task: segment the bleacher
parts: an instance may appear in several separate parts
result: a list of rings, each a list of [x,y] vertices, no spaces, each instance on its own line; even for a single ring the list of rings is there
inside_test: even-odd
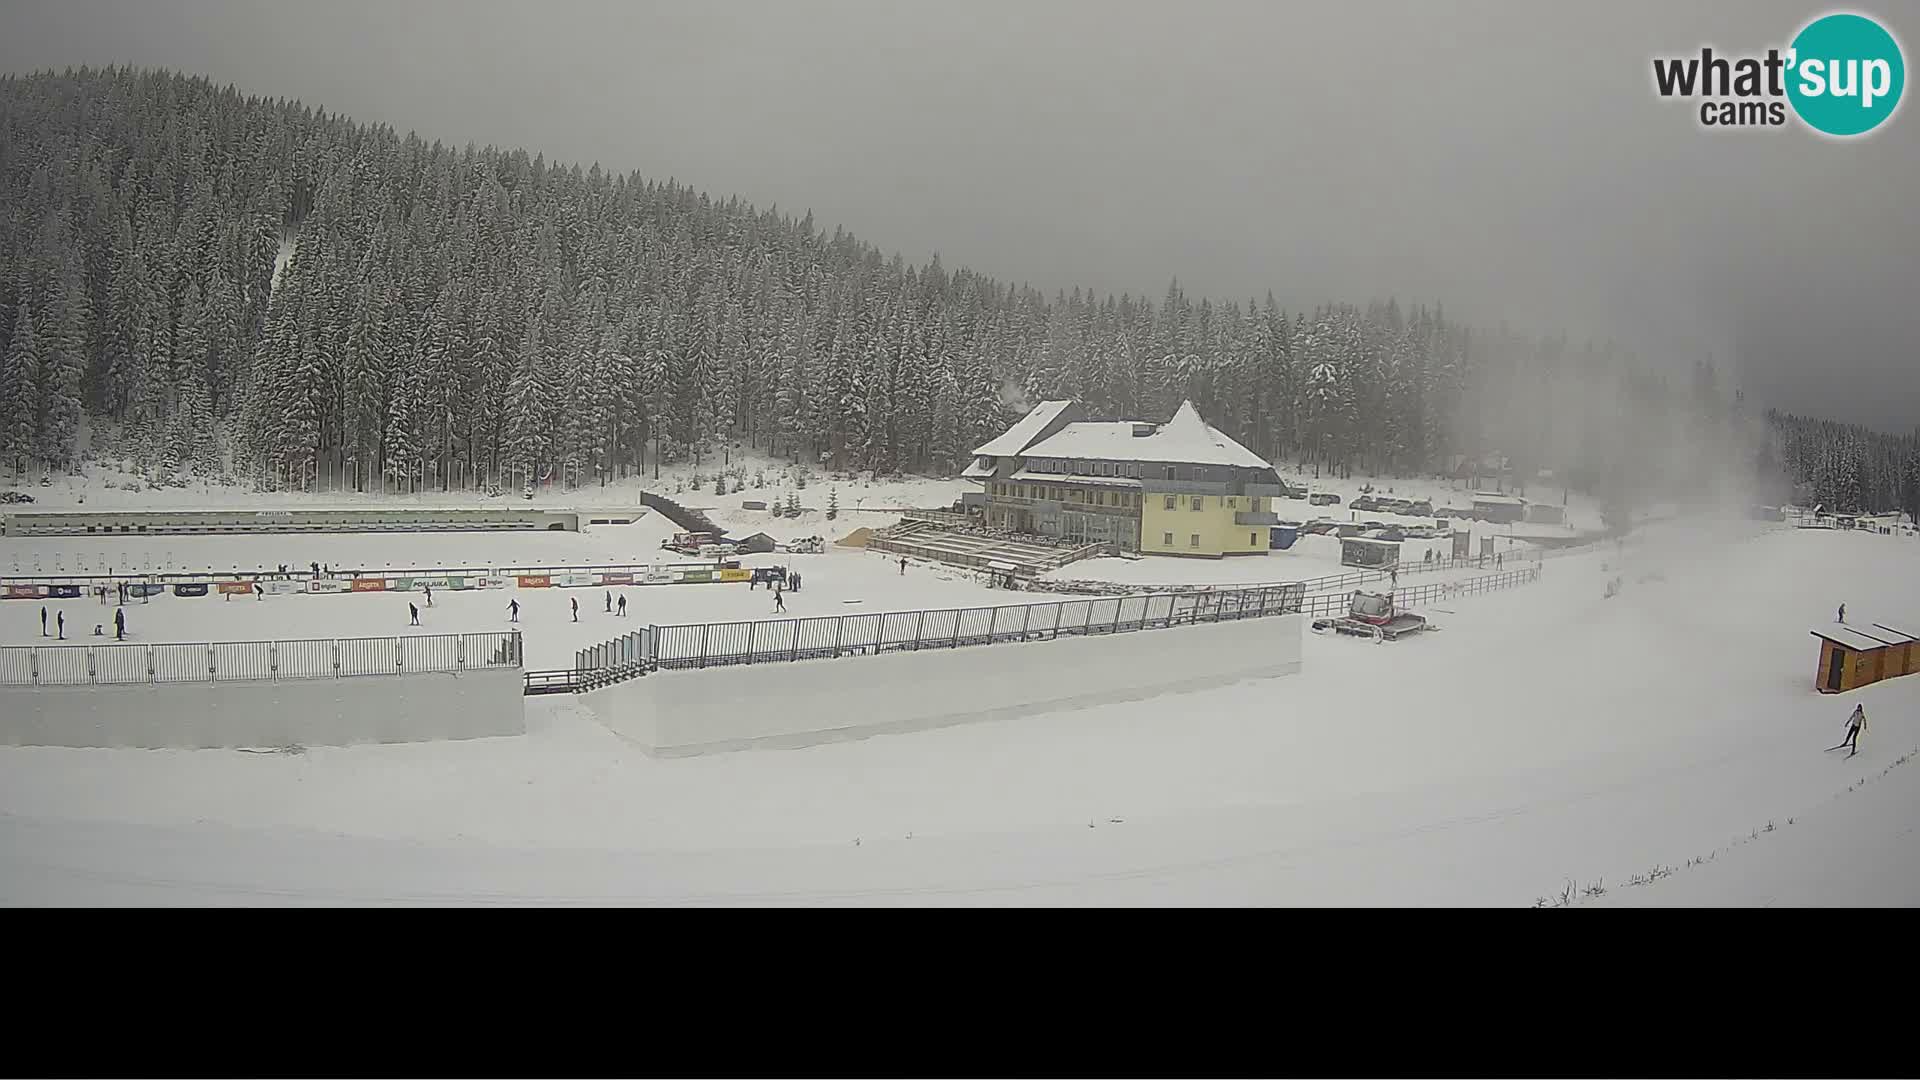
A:
[[[945,523],[925,514],[914,514],[899,523],[874,533],[866,545],[867,549],[976,569],[1004,571],[1008,566],[1017,577],[1032,577],[1082,559],[1107,553],[1108,545],[1097,543],[1053,542],[1045,537],[1008,533],[968,524]]]

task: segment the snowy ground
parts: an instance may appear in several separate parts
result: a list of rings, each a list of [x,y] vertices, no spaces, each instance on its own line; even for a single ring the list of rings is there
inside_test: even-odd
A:
[[[792,750],[655,761],[615,737],[569,698],[531,699],[527,737],[447,744],[314,749],[298,754],[0,748],[0,900],[12,903],[385,903],[1530,904],[1571,881],[1608,883],[1712,854],[1710,864],[1596,902],[1701,903],[1819,902],[1799,881],[1799,853],[1829,829],[1904,848],[1897,856],[1807,863],[1850,902],[1912,903],[1919,878],[1909,834],[1885,823],[1920,819],[1919,789],[1903,769],[1851,794],[1847,789],[1920,745],[1920,677],[1893,681],[1834,698],[1812,692],[1816,643],[1806,634],[1845,599],[1854,618],[1920,621],[1919,549],[1899,538],[1674,523],[1656,527],[1626,556],[1600,549],[1548,561],[1541,584],[1461,600],[1435,615],[1445,630],[1386,646],[1309,636],[1303,674],[1123,705]],[[977,587],[911,572],[904,583],[871,555],[795,558],[808,579],[801,603],[912,606]],[[342,631],[394,633],[391,596],[285,599],[339,614]],[[529,645],[562,653],[574,648],[557,607],[576,594],[602,623],[592,590],[537,592]],[[717,618],[722,605],[772,606],[765,593],[715,585],[633,590]],[[1823,754],[1855,700],[1870,712],[1870,735],[1859,758]],[[206,600],[192,618],[266,620],[274,603]],[[1755,829],[1805,815],[1808,831],[1728,848]],[[0,604],[7,640],[17,640],[19,617]],[[431,620],[465,620],[445,597]],[[1606,579],[1626,578],[1623,595],[1602,599]],[[1759,877],[1727,871],[1752,858]],[[164,608],[131,608],[136,624]]]

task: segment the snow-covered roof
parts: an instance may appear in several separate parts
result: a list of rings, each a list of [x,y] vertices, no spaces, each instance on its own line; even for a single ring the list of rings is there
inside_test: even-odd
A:
[[[1812,630],[1813,635],[1855,651],[1870,651],[1887,647],[1894,643],[1876,638],[1848,627],[1836,626]]]
[[[1899,635],[1909,640],[1920,641],[1920,633],[1892,625],[1880,622],[1873,623],[1876,633],[1884,631]]]
[[[961,477],[967,479],[981,479],[989,477],[993,474],[993,468],[981,465],[976,458],[967,465],[961,472]]]
[[[1043,401],[1005,432],[972,451],[977,456],[1017,456],[1026,452],[1029,444],[1064,411],[1072,405],[1071,400]]]
[[[1025,450],[1026,456],[1230,466],[1270,470],[1271,464],[1203,421],[1191,402],[1183,402],[1172,418],[1147,435],[1135,435],[1136,428],[1148,426],[1131,421],[1072,423]]]
[[[1515,505],[1524,505],[1526,500],[1518,497],[1498,493],[1484,492],[1476,492],[1473,496],[1473,502],[1480,503]]]

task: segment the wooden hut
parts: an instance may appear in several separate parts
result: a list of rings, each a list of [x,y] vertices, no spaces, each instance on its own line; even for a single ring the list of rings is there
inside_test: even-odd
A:
[[[1865,627],[1837,624],[1810,632],[1822,642],[1815,686],[1822,693],[1842,692],[1885,679],[1920,672],[1920,635],[1879,623]]]

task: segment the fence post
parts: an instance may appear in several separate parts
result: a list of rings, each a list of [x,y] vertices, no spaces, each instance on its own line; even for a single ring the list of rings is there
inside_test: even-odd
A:
[[[394,640],[395,649],[394,650],[395,668],[397,673],[404,665],[403,652],[403,638],[396,636]]]
[[[1031,612],[1034,605],[1030,604],[1024,606],[1024,611],[1022,629],[1022,641],[1026,640],[1030,625]]]
[[[341,672],[340,643],[340,639],[333,639],[331,644],[332,658],[332,664],[335,676],[340,677]]]
[[[844,626],[845,616],[835,617],[834,656],[837,659],[841,654],[842,631]]]
[[[152,645],[145,646],[146,652],[146,666],[149,677],[149,682],[155,681],[155,669],[153,647]]]
[[[1124,603],[1124,597],[1116,598],[1116,604],[1115,613],[1109,631],[1109,635],[1117,634],[1121,616],[1121,610]]]
[[[209,674],[209,681],[213,681],[216,675],[216,667],[215,652],[213,644],[209,643],[207,646],[207,667]]]
[[[276,640],[269,642],[269,668],[270,678],[277,679],[278,665],[278,644]]]
[[[465,651],[466,635],[460,635],[456,637],[456,669],[465,669]]]
[[[989,608],[990,614],[990,619],[989,628],[987,636],[987,643],[991,644],[994,640],[994,635],[997,624],[997,616],[998,606]]]
[[[756,637],[757,627],[757,622],[749,622],[749,638],[746,647],[746,656],[745,663],[751,665],[754,661],[754,645]]]
[[[94,647],[90,645],[87,648],[87,655],[89,682],[92,683],[97,681]]]
[[[704,669],[706,661],[708,640],[711,628],[711,624],[702,624],[702,639],[699,657],[697,663],[697,668]]]

